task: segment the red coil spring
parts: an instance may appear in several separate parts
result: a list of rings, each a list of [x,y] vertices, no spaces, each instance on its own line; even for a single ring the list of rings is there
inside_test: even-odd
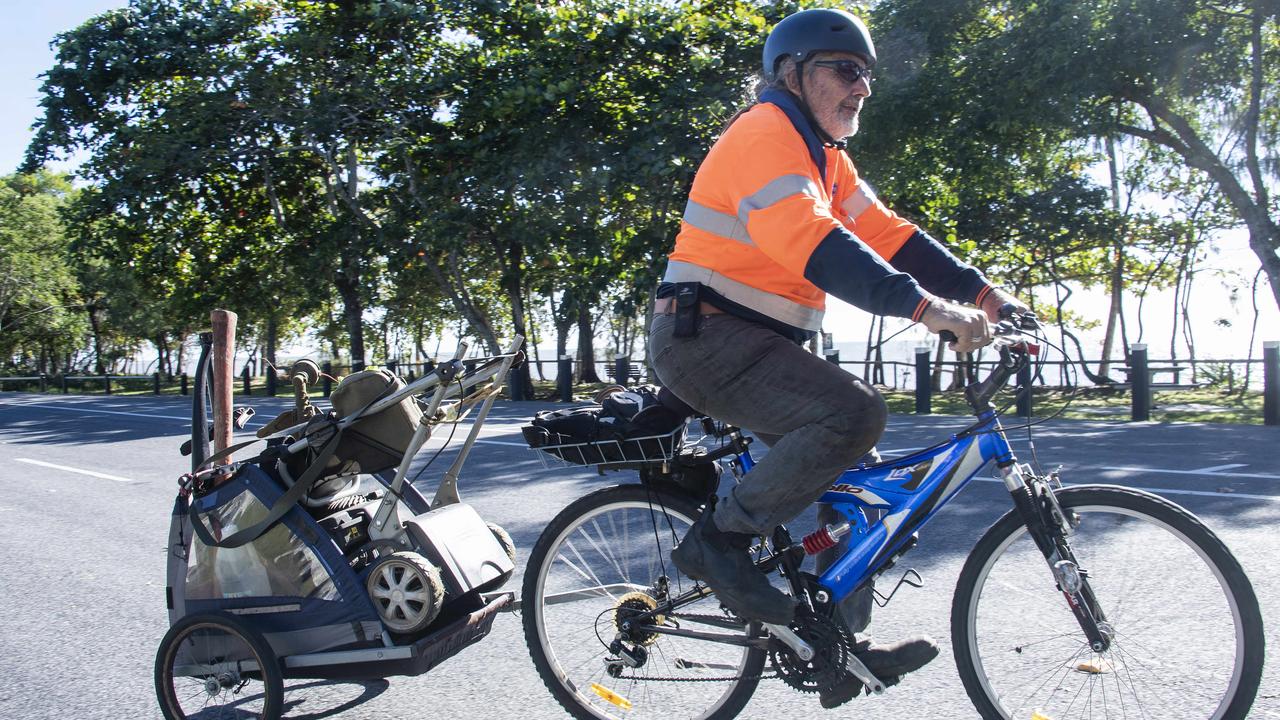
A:
[[[834,547],[838,542],[825,527],[810,534],[803,538],[802,543],[805,550],[808,555],[815,555],[823,550]]]

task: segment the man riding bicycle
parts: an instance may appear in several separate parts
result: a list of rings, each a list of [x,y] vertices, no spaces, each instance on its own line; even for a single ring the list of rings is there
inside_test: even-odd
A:
[[[706,582],[728,608],[745,618],[787,625],[794,617],[794,602],[755,568],[747,548],[817,500],[840,474],[873,450],[885,427],[888,409],[873,386],[806,351],[801,345],[820,330],[827,292],[869,312],[918,320],[934,333],[953,332],[955,351],[971,351],[988,344],[1001,305],[1025,306],[879,201],[845,154],[843,138],[856,134],[862,102],[868,97],[876,52],[865,24],[842,10],[811,9],[784,18],[768,35],[755,102],[732,118],[697,172],[676,242],[659,292],[649,341],[655,369],[663,384],[691,406],[720,420],[752,430],[771,451],[713,511],[704,513],[671,555],[676,566],[688,576]],[[887,684],[931,661],[939,652],[933,639],[919,635],[887,646],[859,642],[858,658]],[[870,586],[847,598],[840,612],[852,632],[862,631],[870,620]],[[821,695],[823,707],[835,707],[857,694],[862,684],[853,677]]]

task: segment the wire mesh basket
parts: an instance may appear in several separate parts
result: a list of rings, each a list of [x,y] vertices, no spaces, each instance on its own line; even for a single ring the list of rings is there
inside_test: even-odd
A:
[[[678,454],[683,444],[686,427],[682,424],[669,433],[621,439],[603,439],[585,442],[540,445],[531,449],[537,450],[544,468],[578,466],[618,467],[668,462]]]

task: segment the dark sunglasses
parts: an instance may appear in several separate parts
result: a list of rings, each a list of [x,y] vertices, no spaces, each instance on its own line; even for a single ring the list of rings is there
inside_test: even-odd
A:
[[[869,85],[873,80],[872,71],[868,68],[863,67],[851,60],[816,60],[812,63],[817,66],[827,67],[833,69],[840,79],[851,85],[865,78]]]

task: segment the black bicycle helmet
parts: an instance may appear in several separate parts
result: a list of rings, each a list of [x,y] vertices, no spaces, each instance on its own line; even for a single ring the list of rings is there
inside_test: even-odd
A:
[[[803,62],[813,53],[825,51],[855,53],[870,67],[876,63],[876,52],[868,29],[862,21],[846,11],[831,9],[809,9],[797,12],[783,19],[772,29],[765,43],[763,57],[763,69],[765,80],[771,82],[776,80],[779,62],[790,55],[796,62]]]

